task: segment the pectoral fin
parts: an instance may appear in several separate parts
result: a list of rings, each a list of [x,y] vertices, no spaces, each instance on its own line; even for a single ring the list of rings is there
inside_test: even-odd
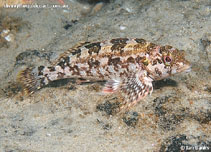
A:
[[[125,106],[129,108],[130,107],[134,105],[150,93],[151,94],[153,90],[152,82],[153,80],[149,77],[147,75],[146,71],[142,71],[144,70],[140,71],[136,72],[138,73],[131,74],[131,75],[120,80],[112,79],[114,80],[109,80],[106,84],[103,90],[104,93],[113,93],[117,92],[121,93],[122,96],[125,103]]]

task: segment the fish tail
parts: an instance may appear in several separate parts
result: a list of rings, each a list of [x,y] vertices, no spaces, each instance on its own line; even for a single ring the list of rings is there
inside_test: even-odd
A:
[[[44,86],[42,82],[43,78],[42,78],[43,76],[42,75],[38,75],[38,71],[37,69],[39,68],[35,67],[29,67],[19,72],[17,76],[17,82],[22,86],[23,92],[25,95],[29,95],[33,93],[37,90],[38,90]]]

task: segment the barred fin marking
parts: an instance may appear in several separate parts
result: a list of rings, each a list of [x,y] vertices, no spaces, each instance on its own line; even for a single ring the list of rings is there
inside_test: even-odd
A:
[[[113,80],[108,80],[105,85],[105,86],[102,91],[104,93],[113,93],[117,91],[118,91],[119,87],[121,83],[121,81],[116,79],[111,79]]]
[[[29,95],[33,93],[37,90],[41,88],[42,86],[40,82],[41,82],[38,78],[36,74],[34,72],[33,74],[34,67],[31,67],[27,68],[19,72],[17,78],[17,83],[18,81],[21,85],[23,89],[23,91],[25,95]]]
[[[68,73],[64,73],[65,72],[62,68],[62,67],[58,65],[54,67],[41,66],[35,67],[30,67],[23,70],[17,75],[17,82],[19,82],[23,89],[23,92],[27,95],[31,94],[45,86],[49,84],[49,82],[65,78],[64,76],[68,74],[69,70],[65,71]]]
[[[142,70],[136,73],[130,77],[124,80],[123,83],[123,84],[120,89],[123,97],[124,98],[126,103],[125,104],[121,109],[128,108],[137,104],[138,102],[149,94],[151,94],[153,90],[152,81],[153,81],[148,75],[147,77],[147,72]]]
[[[143,70],[136,73],[132,74],[128,77],[125,78],[121,80],[115,80],[117,79],[110,80],[106,83],[104,88],[103,89],[103,93],[113,93],[117,92],[121,93],[122,97],[124,98],[125,104],[121,109],[126,108],[128,108],[134,105],[150,93],[151,94],[153,90],[152,82],[153,80],[149,77],[147,76],[147,72]]]

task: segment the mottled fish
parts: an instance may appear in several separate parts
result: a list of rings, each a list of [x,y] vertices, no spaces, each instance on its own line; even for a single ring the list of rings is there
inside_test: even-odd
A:
[[[121,93],[128,106],[134,105],[148,94],[151,94],[153,90],[152,81],[162,79],[177,73],[190,70],[190,64],[184,57],[184,51],[180,50],[168,45],[164,46],[157,45],[146,41],[147,40],[136,38],[132,39],[128,38],[117,38],[109,41],[97,42],[93,43],[87,42],[81,44],[68,50],[60,56],[53,66],[47,66],[29,67],[19,73],[18,80],[22,85],[25,93],[30,94],[55,80],[69,78],[80,78],[94,81],[105,80],[107,81],[102,91],[105,93],[113,93],[117,92]]]

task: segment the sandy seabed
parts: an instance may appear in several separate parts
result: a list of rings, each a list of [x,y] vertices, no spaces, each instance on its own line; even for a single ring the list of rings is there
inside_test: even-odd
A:
[[[98,2],[90,0],[86,1],[64,0],[66,7],[52,8],[55,4],[61,5],[61,1],[46,0],[45,2],[38,0],[37,4],[44,5],[48,4],[48,8],[0,8],[0,127],[0,151],[5,152],[54,152],[93,152],[97,151],[108,152],[147,152],[166,151],[170,152],[187,151],[209,151],[211,147],[211,129],[210,125],[211,111],[211,4],[209,0],[150,0],[146,1],[136,0],[125,1],[121,0],[114,0]],[[103,83],[91,83],[80,85],[74,85],[68,80],[57,81],[27,97],[23,97],[20,91],[20,87],[16,84],[16,76],[18,72],[28,66],[49,65],[64,51],[82,41],[100,41],[119,37],[142,38],[161,45],[170,45],[186,51],[186,58],[191,62],[192,71],[188,73],[183,73],[155,83],[153,95],[147,97],[129,111],[121,114],[114,112],[119,100],[115,95],[110,97],[104,96],[99,93],[102,88]],[[33,2],[27,4],[32,6]]]

